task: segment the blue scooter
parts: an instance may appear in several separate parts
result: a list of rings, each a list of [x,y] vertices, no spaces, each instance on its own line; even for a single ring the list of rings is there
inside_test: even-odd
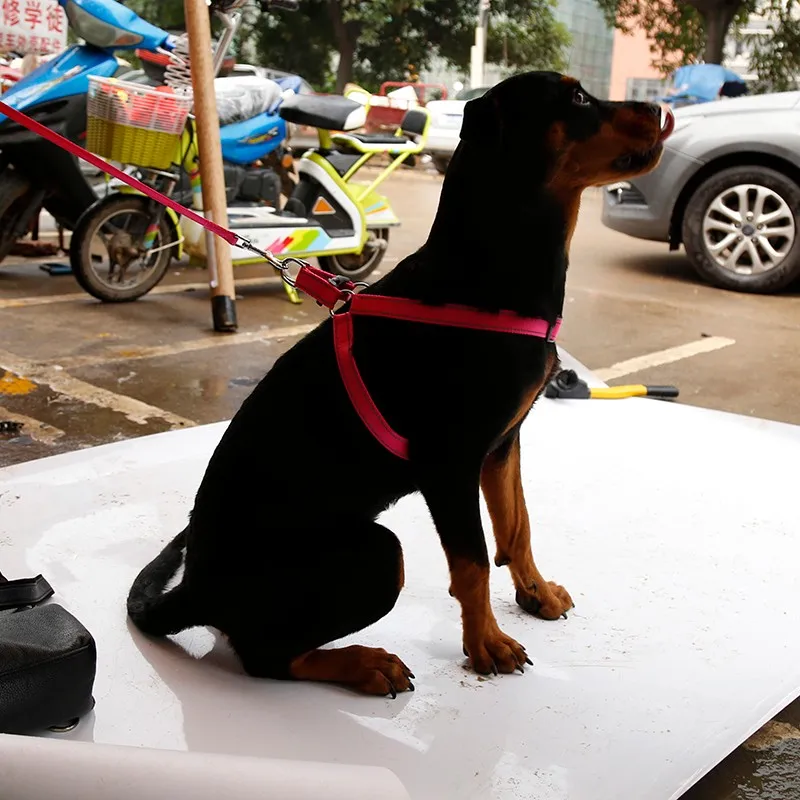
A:
[[[71,28],[76,35],[94,43],[73,45],[20,80],[2,96],[3,102],[25,113],[76,143],[81,143],[86,134],[86,105],[89,75],[111,77],[121,68],[113,51],[139,49],[156,51],[168,44],[169,34],[139,18],[134,12],[117,3],[98,3],[93,0],[58,0],[64,9]],[[55,218],[59,224],[71,230],[81,215],[98,197],[82,173],[77,159],[0,114],[0,261],[8,254],[16,240],[26,232],[31,221],[43,205]]]
[[[28,75],[3,94],[3,101],[80,145],[86,137],[86,107],[90,76],[111,77],[127,69],[116,60],[115,50],[135,50],[146,66],[174,51],[180,40],[137,16],[134,12],[114,0],[57,0],[65,10],[72,31],[86,43],[72,46]],[[43,205],[54,217],[58,224],[72,231],[82,215],[99,197],[82,172],[77,158],[38,137],[0,114],[0,262],[7,256],[17,239],[23,236]],[[224,79],[242,84],[239,92],[233,84],[218,100],[221,117],[221,137],[229,201],[277,203],[282,183],[275,170],[252,166],[278,151],[286,137],[286,122],[276,113],[280,102],[280,87],[266,79]],[[176,199],[189,202],[191,186],[177,186]],[[178,217],[169,210],[168,220],[177,232]]]

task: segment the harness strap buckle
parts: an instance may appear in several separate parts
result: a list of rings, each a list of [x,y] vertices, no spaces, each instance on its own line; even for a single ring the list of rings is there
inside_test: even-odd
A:
[[[553,344],[556,340],[562,323],[561,317],[557,317],[555,321],[549,324],[546,335],[546,341]]]
[[[308,295],[320,305],[332,310],[345,301],[354,293],[356,287],[352,282],[341,276],[336,276],[307,264],[303,264],[294,280],[295,287]]]

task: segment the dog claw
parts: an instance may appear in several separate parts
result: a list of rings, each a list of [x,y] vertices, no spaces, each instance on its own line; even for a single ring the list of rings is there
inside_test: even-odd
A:
[[[530,658],[526,657],[525,663],[531,666],[533,666],[533,663]]]
[[[494,675],[497,676],[499,673],[497,666],[493,660],[491,668]]]
[[[562,613],[561,617],[566,620],[568,617],[567,613],[566,611]]]
[[[416,679],[416,677],[413,672],[409,671],[408,672],[408,677],[412,679]]]
[[[415,691],[415,687],[414,684],[409,681],[408,690],[409,691],[413,692]]]
[[[523,666],[518,664],[515,668],[520,674],[524,674],[525,671]]]
[[[391,697],[392,699],[396,699],[397,695],[397,693],[395,688],[390,682],[390,689],[388,693]]]

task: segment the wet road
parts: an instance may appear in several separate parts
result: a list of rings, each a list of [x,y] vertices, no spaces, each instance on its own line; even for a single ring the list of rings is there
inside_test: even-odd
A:
[[[289,304],[277,279],[256,265],[237,269],[239,333],[213,334],[204,271],[175,264],[167,280],[147,297],[133,304],[106,306],[84,295],[70,276],[51,277],[39,268],[41,261],[10,259],[0,266],[0,420],[24,422],[20,436],[0,435],[0,466],[129,437],[229,418],[276,358],[324,315],[309,300],[298,306]],[[680,402],[800,424],[800,293],[757,298],[713,289],[697,281],[682,254],[668,253],[666,246],[633,240],[605,229],[600,223],[600,193],[586,193],[573,245],[561,345],[612,384],[647,382],[680,386]],[[778,717],[784,723],[767,729],[756,743],[738,750],[685,796],[691,800],[750,800],[756,798],[800,800],[796,766],[800,757],[800,705],[794,704]],[[404,224],[393,236],[381,270],[385,270],[423,242],[438,200],[440,177],[417,169],[395,176],[386,188]],[[731,483],[746,488],[748,471],[759,464],[731,464]],[[535,259],[535,240],[521,243],[520,258]]]

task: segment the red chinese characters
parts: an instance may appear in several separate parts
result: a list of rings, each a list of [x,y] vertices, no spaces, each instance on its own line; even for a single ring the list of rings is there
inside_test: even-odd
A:
[[[25,21],[29,26],[31,30],[33,30],[42,23],[44,17],[43,13],[41,0],[25,0],[24,17]]]
[[[63,33],[64,27],[64,16],[61,7],[53,2],[47,12],[47,30],[50,32]]]
[[[3,23],[8,27],[19,25],[21,20],[20,11],[20,5],[19,0],[2,0],[2,7],[1,5]]]

